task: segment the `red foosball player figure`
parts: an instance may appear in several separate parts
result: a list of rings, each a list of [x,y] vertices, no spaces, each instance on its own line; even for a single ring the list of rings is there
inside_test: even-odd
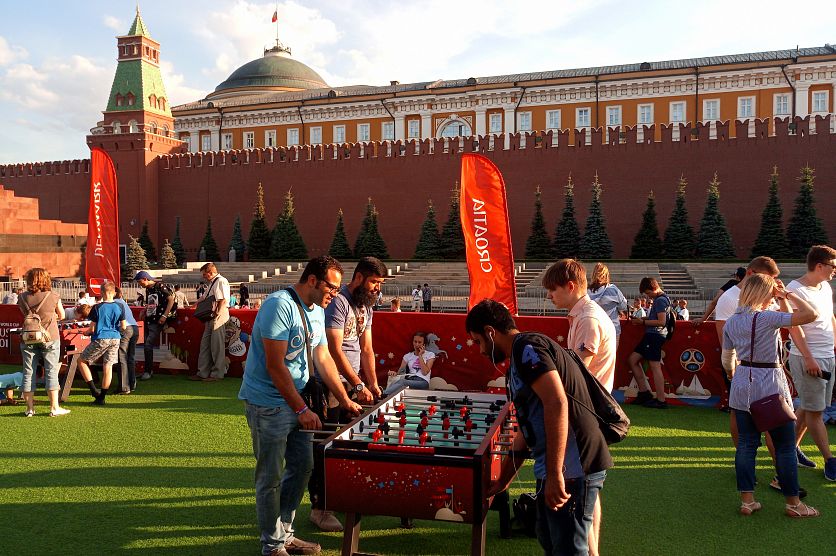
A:
[[[405,412],[406,408],[406,407],[405,403],[401,402],[400,403],[396,405],[396,410],[400,412]]]
[[[422,427],[427,428],[429,424],[429,421],[427,416],[423,416],[420,422]]]
[[[372,433],[372,438],[374,443],[380,442],[384,432],[378,429]]]
[[[463,406],[464,407],[461,407],[459,412],[462,419],[465,419],[468,414],[469,414],[469,410],[468,408]]]
[[[450,428],[451,423],[449,418],[445,412],[443,415],[442,424],[442,428],[445,432],[444,433],[444,438],[447,439],[448,437],[448,432],[447,432]]]
[[[421,446],[424,446],[430,439],[429,434],[425,431],[419,434],[419,442]]]
[[[398,439],[399,444],[403,444],[405,439],[405,432],[407,432],[403,429],[399,430]]]
[[[405,427],[407,423],[407,419],[405,411],[400,413],[399,423],[401,428]]]
[[[378,424],[382,424],[386,422],[386,418],[384,413],[381,411],[380,410],[377,416],[377,420]]]
[[[473,421],[468,417],[468,418],[464,425],[465,431],[469,432],[475,429],[475,425]],[[467,439],[471,441],[471,434],[467,434]]]
[[[434,416],[437,411],[437,407],[434,405],[430,405],[428,409],[428,412],[430,416]]]

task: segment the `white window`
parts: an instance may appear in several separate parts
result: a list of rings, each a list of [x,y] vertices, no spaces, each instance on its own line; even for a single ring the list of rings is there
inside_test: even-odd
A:
[[[559,130],[561,125],[561,110],[549,110],[546,112],[547,130]]]
[[[121,125],[119,121],[114,121],[112,124],[112,129],[114,134],[120,134],[121,132]]]
[[[739,119],[746,118],[750,118],[754,117],[755,113],[755,97],[740,97],[738,100],[738,112],[737,116]]]
[[[181,136],[180,140],[184,142],[186,147],[187,152],[192,152],[191,137],[190,135],[183,135],[185,136]]]
[[[709,100],[703,100],[703,115],[702,119],[705,121],[715,121],[720,119],[720,103],[719,99],[713,99]]]
[[[814,91],[812,94],[812,113],[828,113],[828,91]]]
[[[346,141],[345,126],[343,125],[335,125],[333,128],[333,133],[334,137],[333,139],[334,143],[343,143]]]
[[[641,125],[650,125],[654,123],[654,104],[639,104],[637,110],[637,123]]]
[[[381,134],[382,140],[394,140],[394,123],[390,121],[385,121],[387,122],[382,122],[381,127]]]
[[[265,147],[273,147],[277,146],[277,134],[276,130],[266,130],[265,133]]]
[[[287,131],[287,145],[290,146],[295,145],[299,145],[299,128],[289,128]]]
[[[579,128],[590,127],[590,108],[576,108],[576,127]]]
[[[233,147],[233,135],[230,133],[224,133],[222,139],[222,148],[225,150],[231,150]]]
[[[620,126],[622,122],[622,111],[621,106],[611,106],[607,108],[607,126]]]
[[[210,151],[212,150],[211,139],[211,135],[207,135],[203,134],[205,135],[201,135],[201,150],[204,151]]]
[[[139,128],[137,122],[134,120],[130,120],[129,123],[129,133],[137,133],[139,132]]]
[[[493,134],[501,134],[503,130],[502,127],[502,113],[493,113],[489,115],[489,132]]]
[[[367,123],[363,124],[357,124],[357,137],[358,141],[370,141],[370,124]]]
[[[518,131],[522,132],[525,131],[532,131],[531,112],[519,112],[518,115]]]
[[[670,105],[670,123],[685,123],[685,102],[671,102]]]
[[[244,149],[251,149],[255,147],[254,138],[254,132],[244,132]]]
[[[789,94],[776,94],[774,97],[774,115],[790,115],[790,105],[791,99]]]
[[[322,144],[322,126],[310,127],[310,145],[318,145]]]
[[[420,138],[420,120],[408,120],[408,139],[416,139]]]

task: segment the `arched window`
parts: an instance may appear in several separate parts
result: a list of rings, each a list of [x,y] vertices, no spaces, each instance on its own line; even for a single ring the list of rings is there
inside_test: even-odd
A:
[[[157,98],[155,94],[151,94],[150,96],[149,94],[149,102],[151,107],[156,108],[157,108],[158,104],[157,102]]]
[[[163,135],[167,137],[169,136],[169,129],[166,123],[163,126]]]
[[[445,125],[438,137],[451,137],[468,136],[472,135],[471,127],[465,122],[461,120],[453,120]]]
[[[165,110],[166,108],[165,104],[167,102],[166,101],[164,97],[160,97],[158,100],[158,108],[161,110]]]
[[[123,106],[124,104],[124,97],[120,94],[118,92],[115,98],[116,106]]]
[[[129,125],[129,133],[138,133],[139,131],[138,125],[136,121],[134,120],[130,120]]]
[[[120,134],[121,132],[121,125],[119,121],[114,121],[112,124],[112,129],[114,134]]]
[[[131,93],[129,92],[126,97],[128,107],[129,106],[133,106],[135,103],[135,96]]]
[[[150,126],[149,127],[149,132],[153,134],[156,134],[157,132],[157,126],[155,122],[151,122]]]

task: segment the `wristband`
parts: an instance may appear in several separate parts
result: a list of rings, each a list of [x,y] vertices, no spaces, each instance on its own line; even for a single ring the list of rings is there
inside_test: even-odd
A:
[[[304,405],[302,408],[295,412],[296,415],[299,416],[305,413],[309,409],[307,405]]]

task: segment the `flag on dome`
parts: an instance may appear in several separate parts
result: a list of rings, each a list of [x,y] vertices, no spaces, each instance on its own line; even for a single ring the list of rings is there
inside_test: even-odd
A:
[[[276,21],[277,23],[278,16],[277,11],[274,11],[271,22],[275,23]]]

